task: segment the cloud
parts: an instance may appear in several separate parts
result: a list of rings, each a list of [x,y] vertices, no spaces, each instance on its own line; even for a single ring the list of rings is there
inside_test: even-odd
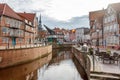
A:
[[[84,15],[86,16],[76,17],[74,17],[69,20],[70,21],[61,21],[54,19],[51,18],[46,16],[42,16],[42,23],[47,25],[49,27],[53,29],[55,27],[64,28],[69,29],[73,29],[83,27],[88,27],[89,29],[89,24],[88,15]]]
[[[51,28],[58,27],[71,29],[74,28],[85,27],[89,27],[89,23],[88,16],[87,16],[89,11],[92,11],[104,8],[105,7],[109,4],[113,2],[119,2],[120,0],[0,0],[0,2],[5,2],[13,9],[18,12],[30,12],[37,13],[38,16],[41,13],[43,17],[42,20],[43,18],[43,23],[51,27]],[[100,4],[97,4],[98,3]],[[84,15],[86,16],[83,16]]]
[[[9,4],[13,9],[14,7],[14,10],[18,11],[33,12],[33,11],[36,12],[40,12],[44,15],[46,15],[53,18],[61,21],[65,21],[71,19],[73,17],[85,15],[87,15],[89,11],[91,11],[101,9],[105,7],[110,3],[115,2],[119,2],[119,0],[1,0],[0,2],[5,2]],[[97,4],[98,3],[100,4]]]

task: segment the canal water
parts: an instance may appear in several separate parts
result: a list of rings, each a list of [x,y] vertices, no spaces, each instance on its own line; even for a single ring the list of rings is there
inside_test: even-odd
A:
[[[70,59],[68,60],[64,60],[60,62],[57,64],[55,64],[55,63],[51,65],[47,68],[46,67],[46,66],[38,70],[38,80],[82,80],[82,79],[79,74],[72,60]]]
[[[37,60],[34,61],[26,64],[16,66],[4,69],[0,69],[0,80],[83,80],[77,70],[72,60],[69,55],[70,51],[58,50],[54,50],[56,51],[52,51],[56,54],[53,59],[52,59],[50,63],[45,63],[47,64],[43,65],[47,58],[44,58]]]
[[[53,50],[53,57],[52,61],[51,61],[49,66],[45,65],[40,69],[38,71],[38,80],[83,80],[77,70],[74,64],[74,63],[71,58],[72,58],[71,55],[71,51],[68,49],[55,49],[57,50]]]

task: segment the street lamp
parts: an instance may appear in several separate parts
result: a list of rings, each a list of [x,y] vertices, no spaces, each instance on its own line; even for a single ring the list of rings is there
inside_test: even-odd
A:
[[[97,34],[97,38],[96,42],[97,50],[97,54],[99,54],[99,29],[96,30]],[[93,54],[93,71],[95,71],[95,57],[93,52],[92,56]]]
[[[99,29],[96,30],[97,34],[97,39],[96,43],[97,49],[97,55],[99,52]]]

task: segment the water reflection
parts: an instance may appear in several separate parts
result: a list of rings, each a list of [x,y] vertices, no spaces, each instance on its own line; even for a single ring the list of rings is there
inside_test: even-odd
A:
[[[82,79],[77,70],[76,69],[76,68],[72,60],[70,58],[69,60],[65,60],[60,62],[61,63],[57,63],[50,65],[46,70],[46,67],[45,66],[39,70],[38,71],[38,75],[39,73],[38,78],[38,80],[82,80]]]
[[[43,58],[42,58],[29,63],[25,64],[12,67],[3,69],[0,69],[0,80],[37,80],[38,79],[37,72],[38,74],[37,70],[42,66],[43,66],[44,63],[47,63],[47,57]]]
[[[46,57],[33,61],[32,62],[21,65],[16,66],[4,69],[0,69],[0,80],[82,80],[80,75],[77,71],[75,66],[73,62],[70,58],[72,58],[72,56],[70,54],[71,52],[67,50],[62,50],[64,51],[54,51],[57,52],[56,58],[55,56],[54,58],[49,65],[47,65],[49,60],[48,61],[48,57]],[[46,64],[46,65],[43,64],[47,63]]]

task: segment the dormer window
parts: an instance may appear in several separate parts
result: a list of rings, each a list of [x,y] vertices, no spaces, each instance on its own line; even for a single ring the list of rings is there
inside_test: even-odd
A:
[[[25,19],[25,23],[28,23],[28,20]]]
[[[33,25],[31,24],[33,23],[29,22],[30,25]]]

